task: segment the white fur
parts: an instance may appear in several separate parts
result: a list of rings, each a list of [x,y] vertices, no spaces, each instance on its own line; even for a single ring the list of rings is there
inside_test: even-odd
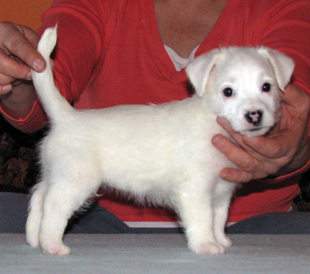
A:
[[[46,30],[39,44],[38,49],[47,61],[47,69],[42,73],[32,72],[34,83],[39,96],[51,121],[51,130],[41,144],[42,178],[35,188],[31,199],[29,216],[26,225],[28,243],[34,247],[40,246],[46,254],[64,255],[70,253],[70,249],[62,241],[64,231],[68,220],[102,184],[131,193],[139,199],[147,197],[152,202],[175,209],[182,221],[188,241],[189,248],[198,253],[223,253],[226,247],[230,246],[231,242],[225,235],[224,231],[230,200],[236,184],[224,181],[218,176],[223,167],[235,167],[229,160],[211,145],[211,138],[217,133],[228,135],[216,122],[216,116],[222,116],[229,120],[235,130],[250,135],[265,134],[276,121],[279,101],[279,86],[283,89],[287,84],[293,70],[292,60],[277,52],[264,48],[231,48],[212,51],[198,58],[187,67],[187,72],[197,92],[192,98],[159,105],[141,105],[121,106],[98,110],[77,110],[71,107],[59,93],[55,86],[49,60],[49,56],[56,43],[56,28]],[[262,120],[257,126],[245,119],[245,112],[263,110]],[[222,90],[227,87],[232,87],[236,93],[230,97],[224,97]],[[266,81],[272,84],[271,92],[262,92],[261,88]]]

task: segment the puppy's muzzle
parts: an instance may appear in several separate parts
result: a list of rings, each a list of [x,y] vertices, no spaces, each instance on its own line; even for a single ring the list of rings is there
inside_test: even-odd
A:
[[[248,122],[252,124],[256,127],[259,126],[262,120],[263,116],[263,111],[259,110],[255,110],[257,111],[250,111],[246,112],[245,117],[245,118]]]

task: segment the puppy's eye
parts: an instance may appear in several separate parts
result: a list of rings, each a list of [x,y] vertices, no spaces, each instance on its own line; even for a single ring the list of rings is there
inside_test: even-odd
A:
[[[262,91],[267,92],[269,92],[271,89],[271,84],[267,83],[264,83],[262,87]]]
[[[234,93],[233,89],[228,87],[229,88],[225,88],[223,91],[224,96],[229,97],[233,96],[234,94]]]

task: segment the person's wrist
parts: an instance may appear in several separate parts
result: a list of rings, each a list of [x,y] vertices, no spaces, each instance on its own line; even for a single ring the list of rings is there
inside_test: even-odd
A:
[[[31,81],[20,80],[12,83],[12,90],[6,94],[0,96],[0,104],[1,108],[6,114],[15,119],[26,118],[30,112],[35,101],[37,97]]]
[[[279,176],[289,174],[304,167],[309,161],[310,157],[310,140],[309,136],[306,136],[305,139],[300,146],[300,149],[296,152],[296,156],[292,159],[292,161],[287,164],[287,165],[280,169],[277,175]]]

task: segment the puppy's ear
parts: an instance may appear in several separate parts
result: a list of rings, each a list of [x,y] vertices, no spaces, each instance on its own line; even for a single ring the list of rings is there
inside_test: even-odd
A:
[[[197,94],[200,97],[204,94],[209,78],[211,72],[213,67],[215,66],[217,58],[220,53],[220,49],[215,49],[206,54],[204,54],[194,59],[186,68],[186,72],[189,78],[189,79],[194,87]]]
[[[260,53],[267,58],[268,58],[274,70],[278,85],[281,90],[284,91],[284,89],[290,81],[294,68],[294,64],[293,60],[284,54],[278,51],[269,48],[263,47],[262,47],[258,49]]]

